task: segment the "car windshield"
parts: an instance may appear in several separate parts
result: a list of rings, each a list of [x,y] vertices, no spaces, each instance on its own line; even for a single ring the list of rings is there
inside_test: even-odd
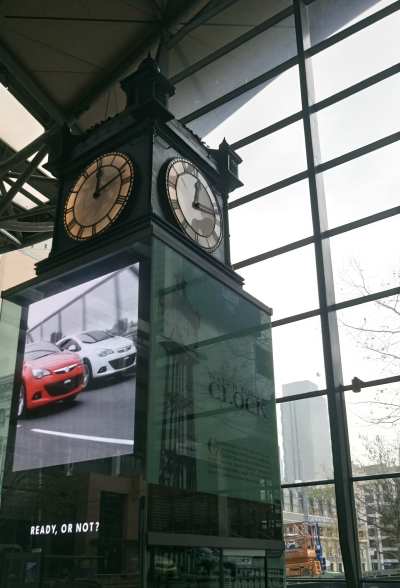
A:
[[[93,331],[88,331],[80,335],[80,338],[83,343],[94,343],[108,339],[114,337],[114,335],[110,332],[103,330],[95,330]]]
[[[44,344],[38,344],[26,345],[24,357],[27,360],[36,360],[55,353],[59,353],[60,351],[57,346],[50,343],[45,342]]]

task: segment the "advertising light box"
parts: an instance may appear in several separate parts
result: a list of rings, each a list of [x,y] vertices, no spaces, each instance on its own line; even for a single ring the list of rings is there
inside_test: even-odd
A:
[[[17,423],[13,464],[13,471],[27,470],[124,455],[133,453],[134,444],[135,388],[139,283],[138,270],[140,265],[136,264],[68,288],[31,304],[28,308],[22,371],[16,409]]]

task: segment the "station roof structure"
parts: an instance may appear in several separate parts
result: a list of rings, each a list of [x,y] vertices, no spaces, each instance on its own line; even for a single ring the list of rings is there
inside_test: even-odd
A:
[[[3,121],[0,125],[0,254],[38,242],[51,236],[57,191],[57,180],[42,167],[47,155],[47,139],[60,125],[67,124],[73,133],[80,133],[124,109],[124,96],[118,82],[135,69],[142,59],[149,53],[158,60],[161,70],[174,82],[202,67],[202,61],[237,36],[250,29],[257,16],[246,22],[234,7],[240,4],[235,0],[72,0],[65,2],[22,0],[4,0],[0,4],[0,104]]]

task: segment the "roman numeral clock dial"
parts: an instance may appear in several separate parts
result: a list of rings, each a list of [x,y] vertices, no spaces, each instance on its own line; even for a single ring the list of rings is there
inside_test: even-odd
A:
[[[189,161],[178,158],[170,162],[166,171],[166,189],[169,203],[174,216],[179,226],[187,236],[205,250],[209,252],[213,251],[220,245],[222,238],[222,214],[216,197],[202,173]]]
[[[134,174],[134,167],[132,162],[124,153],[112,152],[101,156],[88,165],[79,177],[66,199],[64,206],[64,227],[69,237],[79,241],[89,240],[108,229],[116,220],[126,205],[133,186]]]

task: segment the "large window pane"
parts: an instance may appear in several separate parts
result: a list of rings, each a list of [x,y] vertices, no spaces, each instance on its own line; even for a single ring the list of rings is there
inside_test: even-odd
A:
[[[296,41],[293,17],[289,17],[263,32],[189,77],[177,84],[176,93],[170,104],[172,110],[177,118],[184,116],[203,106],[213,100],[235,89],[285,61],[296,54]]]
[[[396,384],[362,389],[361,393],[346,392],[346,404],[351,452],[353,475],[364,475],[400,472],[400,384]]]
[[[400,75],[397,74],[340,102],[322,110],[313,116],[317,116],[321,150],[321,160],[325,161],[384,137],[398,130],[400,126],[400,110],[398,106],[400,95]]]
[[[204,139],[208,145],[215,147],[225,138],[228,142],[232,143],[290,115],[301,109],[301,104],[298,67],[296,66],[280,74],[274,78],[241,95],[189,124],[190,128]]]
[[[397,296],[392,296],[338,311],[337,313],[344,383],[348,385],[355,376],[365,381],[394,376],[400,374],[400,320],[398,307],[399,301]]]
[[[311,42],[315,44],[325,39],[385,7],[393,3],[393,0],[350,0],[333,0],[316,0],[309,3],[308,12]]]
[[[379,211],[398,206],[399,202],[398,189],[400,182],[400,141],[379,149],[359,158],[333,168],[322,174],[327,207],[329,227],[337,226],[369,215]]]
[[[311,487],[289,488],[283,490],[283,516],[285,548],[286,571],[288,579],[300,576],[336,576],[343,573],[343,565],[340,547],[336,509],[335,493],[333,485]]]
[[[356,83],[397,63],[400,57],[400,44],[398,40],[398,33],[400,26],[400,10],[354,34],[342,41],[315,55],[311,59],[314,76],[315,100],[319,101],[330,95]]]
[[[364,562],[363,575],[376,577],[383,576],[388,580],[393,580],[400,577],[400,519],[399,515],[400,493],[400,478],[387,478],[379,480],[360,482],[354,484],[359,534],[365,536],[364,543],[368,550],[369,556]]]
[[[310,203],[308,184],[305,180],[283,189],[232,209],[229,214],[230,241],[232,261],[236,262],[276,248],[288,243],[299,240],[312,234],[312,227]]]
[[[336,302],[370,294],[394,287],[399,286],[400,252],[395,244],[400,231],[400,215],[396,216],[338,235],[330,239],[335,288]]]
[[[310,398],[280,403],[277,404],[278,422],[282,438],[280,442],[281,452],[281,478],[283,483],[305,482],[330,479],[333,477],[333,472],[330,429],[326,396]],[[288,384],[283,386],[283,396],[287,397],[296,394],[309,391],[317,387],[311,382],[301,381]]]
[[[319,316],[273,328],[272,333],[276,397],[285,396],[285,386],[302,383],[301,392],[319,389],[324,389],[326,385],[325,380],[320,321]]]
[[[267,186],[306,169],[306,159],[303,127],[302,122],[297,122],[238,150],[238,154],[242,157],[243,161],[239,169],[239,174],[244,186],[236,190],[232,195],[234,199]]]
[[[245,278],[245,289],[273,309],[273,319],[275,320],[317,308],[318,304],[317,283],[314,250],[314,245],[309,245],[246,267],[239,270],[239,274]]]

